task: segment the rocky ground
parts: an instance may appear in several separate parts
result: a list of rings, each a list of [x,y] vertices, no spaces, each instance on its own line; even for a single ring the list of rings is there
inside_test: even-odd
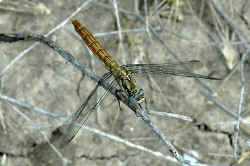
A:
[[[179,63],[173,55],[174,54],[184,61],[195,60],[201,61],[202,65],[194,68],[194,72],[205,75],[211,74],[224,80],[202,80],[203,83],[191,78],[155,75],[137,78],[137,85],[145,90],[148,110],[175,114],[189,117],[192,121],[169,116],[150,115],[151,119],[185,159],[195,161],[207,165],[250,165],[250,156],[241,158],[249,151],[249,127],[241,121],[238,127],[239,117],[248,120],[250,104],[249,85],[250,76],[249,57],[245,56],[249,51],[250,22],[250,2],[246,0],[209,0],[177,0],[157,1],[148,0],[147,4],[143,1],[138,1],[138,8],[135,7],[135,0],[116,0],[119,12],[118,16],[113,8],[116,1],[106,0],[95,1],[65,0],[56,1],[22,0],[1,0],[0,5],[0,33],[36,33],[46,35],[60,46],[71,53],[81,64],[85,65],[100,76],[107,71],[99,59],[90,54],[75,32],[69,18],[76,18],[89,29],[120,64],[149,63]],[[159,139],[148,126],[125,105],[121,103],[121,109],[116,99],[112,95],[108,95],[97,110],[89,118],[86,124],[89,128],[81,130],[75,139],[63,149],[56,148],[49,141],[64,121],[58,117],[54,117],[48,113],[69,117],[84,102],[96,83],[80,72],[53,50],[42,44],[37,44],[33,41],[23,41],[11,44],[0,42],[0,122],[0,165],[13,166],[20,165],[25,166],[60,165],[65,164],[77,166],[84,165],[92,166],[97,165],[178,165],[166,146]],[[21,101],[28,105],[37,106],[28,109],[24,104],[21,108],[17,101]],[[101,87],[93,100],[102,96],[104,91]],[[157,32],[158,38],[149,30],[151,26]],[[238,65],[243,56],[244,69]],[[44,113],[36,111],[38,107],[48,112]],[[110,34],[119,30],[123,32],[120,38],[118,33]],[[7,102],[6,97],[16,100],[12,102]],[[135,32],[125,30],[141,30]],[[138,19],[139,14],[144,20]],[[237,164],[238,159],[244,160]]]

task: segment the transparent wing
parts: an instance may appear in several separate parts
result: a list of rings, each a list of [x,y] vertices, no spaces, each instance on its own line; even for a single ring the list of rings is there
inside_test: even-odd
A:
[[[99,100],[98,100],[96,104],[93,105],[89,104],[91,98],[93,97],[97,90],[99,86],[99,84],[97,84],[85,101],[85,102],[81,104],[81,105],[73,115],[72,113],[72,116],[70,120],[70,124],[66,126],[68,127],[67,128],[63,133],[63,134],[60,139],[60,147],[64,147],[66,145],[71,142],[71,141],[76,135],[80,129],[85,123],[90,115],[99,104],[104,98],[107,94],[106,92]],[[111,78],[112,74],[111,73],[107,73],[102,77],[102,81],[106,81]],[[111,85],[114,84],[114,80],[113,80],[110,85],[110,88],[115,88]]]
[[[177,63],[164,63],[162,64],[130,64],[122,66],[125,67],[129,70],[133,71],[137,76],[154,75],[161,75],[165,76],[169,75],[180,76],[189,77],[193,77],[207,79],[211,79],[218,80],[219,78],[198,74],[191,72],[188,71],[183,68],[183,64]],[[198,68],[202,66],[202,64],[200,61],[192,60],[193,61],[188,61],[184,62],[184,65],[186,65],[190,67],[191,69]]]

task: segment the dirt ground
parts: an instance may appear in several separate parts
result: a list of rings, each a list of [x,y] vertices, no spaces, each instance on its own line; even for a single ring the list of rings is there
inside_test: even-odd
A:
[[[250,47],[249,41],[250,31],[250,1],[246,0],[170,0],[166,1],[156,0],[141,1],[131,0],[116,0],[119,12],[118,19],[114,9],[115,1],[107,0],[94,1],[90,0],[62,0],[58,1],[42,0],[0,0],[0,33],[17,33],[22,32],[43,34],[71,53],[81,64],[85,65],[101,77],[107,71],[101,61],[88,52],[87,48],[74,31],[70,18],[76,18],[89,29],[120,64],[151,63],[178,63],[173,53],[184,61],[197,60],[201,61],[203,65],[193,69],[195,73],[217,77],[224,80],[202,80],[203,84],[192,78],[169,76],[157,76],[137,77],[137,85],[145,90],[148,110],[152,111],[169,113],[189,117],[192,121],[169,116],[150,115],[151,120],[155,123],[183,157],[187,160],[196,161],[201,164],[222,166],[233,165],[250,165],[250,154],[240,163],[236,162],[250,151],[249,143],[250,129],[246,124],[238,123],[240,118],[249,119],[250,97],[249,92],[250,74],[249,57],[245,57],[244,70],[237,65]],[[148,165],[152,166],[163,165],[173,166],[179,165],[168,148],[139,117],[125,105],[121,103],[121,109],[116,99],[111,95],[107,96],[100,106],[89,118],[86,124],[89,128],[83,129],[68,146],[62,149],[57,148],[48,142],[57,129],[65,123],[61,118],[51,116],[48,112],[68,118],[84,102],[96,83],[84,75],[54,51],[45,45],[28,41],[9,44],[0,41],[0,166],[47,166],[71,165],[75,166],[86,165],[90,166],[99,165],[126,165],[133,166]],[[148,29],[150,25],[171,50],[167,49],[155,35]],[[29,109],[20,106],[16,101],[21,101],[28,105],[37,106]],[[105,91],[101,87],[93,100],[100,98]],[[14,102],[8,102],[5,97],[14,98]],[[112,34],[107,32],[116,32],[121,29],[121,38],[118,33]],[[38,112],[36,108],[44,109],[46,113]],[[142,31],[124,33],[127,30],[138,30]],[[140,15],[145,20],[140,20],[136,15]],[[134,6],[138,1],[138,9]],[[211,101],[205,94],[211,97]],[[223,15],[218,11],[223,11]]]

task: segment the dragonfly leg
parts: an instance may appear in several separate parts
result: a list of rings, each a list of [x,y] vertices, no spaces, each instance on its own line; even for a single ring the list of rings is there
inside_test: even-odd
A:
[[[118,101],[120,111],[121,110],[123,110],[121,108],[119,95],[120,93],[124,93],[125,92],[120,89],[119,89],[117,90],[116,91],[116,97]],[[134,112],[138,118],[140,115],[138,113]],[[141,103],[140,105],[139,103],[139,107],[142,109]]]
[[[148,103],[146,99],[146,98],[144,98],[145,104],[145,109],[148,113],[149,111],[148,107]]]
[[[121,104],[119,103],[121,103],[118,97],[116,97],[116,98],[118,102],[119,107],[119,111],[117,112],[116,110],[115,115],[115,117],[113,121],[112,120],[111,133],[114,133],[115,129],[115,128],[117,125],[118,120],[120,116],[120,112],[122,111]]]
[[[141,115],[139,113],[135,112],[136,116],[137,117],[141,117]],[[143,108],[141,104],[138,104],[141,110],[142,109],[143,111]]]
[[[83,72],[82,75],[79,81],[78,82],[76,91],[77,93],[77,95],[80,99],[80,90],[81,86],[80,88],[81,83],[85,77],[85,74]]]
[[[120,99],[118,93],[120,93],[120,89],[119,92],[117,89],[116,94],[117,94],[116,97],[119,107],[120,112],[121,110],[121,106]]]
[[[144,99],[145,103],[145,109],[142,105],[142,103],[138,103],[139,106],[141,110],[145,112],[147,114],[149,114],[148,105],[145,97]],[[137,113],[135,113],[137,117],[141,117],[142,116]]]
[[[121,107],[119,94],[123,92],[122,91],[121,89],[117,90],[116,91],[116,98],[118,102],[119,108],[120,111],[121,109]]]
[[[149,113],[148,104],[146,98],[144,98],[145,104],[145,110],[148,114]]]

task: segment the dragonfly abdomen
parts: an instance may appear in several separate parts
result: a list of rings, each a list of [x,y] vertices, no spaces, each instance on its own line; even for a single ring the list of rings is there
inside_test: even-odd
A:
[[[95,55],[111,70],[113,69],[111,68],[119,67],[119,65],[106,50],[96,39],[88,30],[87,28],[82,25],[75,19],[73,19],[72,22],[75,28],[76,32],[78,32],[78,33],[88,46]]]
[[[104,48],[88,30],[87,28],[82,25],[75,19],[73,19],[72,22],[76,31],[81,37],[92,51],[106,66],[115,78],[120,86],[122,88],[126,91],[129,97],[132,102],[138,102],[138,103],[142,101],[144,97],[144,91],[140,89],[139,92],[136,87],[136,83],[133,72],[128,70],[124,67],[121,67]]]

